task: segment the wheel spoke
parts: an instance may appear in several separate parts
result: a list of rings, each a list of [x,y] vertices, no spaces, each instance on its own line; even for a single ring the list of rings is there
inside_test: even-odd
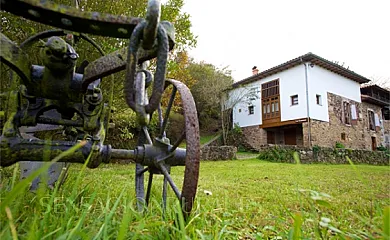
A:
[[[162,114],[161,103],[160,103],[157,110],[158,110],[159,127],[161,129],[163,129],[163,118]],[[163,131],[161,135],[161,138],[165,138],[166,136],[166,131]]]
[[[146,201],[146,206],[150,205],[149,204],[149,201],[150,197],[152,184],[153,178],[153,173],[150,172],[149,175],[149,177],[147,189],[145,203]]]
[[[141,170],[136,172],[136,173],[138,176],[143,174],[150,169],[147,167]]]
[[[166,177],[164,176],[163,184],[162,199],[162,204],[163,214],[165,213],[166,207],[167,191],[167,184],[168,182]],[[168,165],[167,169],[169,174],[170,174],[170,168]]]
[[[179,190],[171,177],[166,167],[161,163],[159,165],[160,169],[162,172],[164,176],[167,180],[175,194],[180,201],[181,198],[181,194]]]
[[[153,144],[153,143],[150,136],[146,126],[145,126],[142,128],[146,139],[148,143],[149,144]]]
[[[145,206],[145,200],[144,195],[145,197],[144,188],[144,174],[137,174],[139,173],[143,171],[144,171],[144,167],[140,164],[136,164],[136,173],[135,180],[137,201],[137,207],[138,211],[142,212],[144,210]]]
[[[176,95],[177,89],[174,85],[173,87],[170,99],[167,107],[163,121],[162,128],[160,130],[160,137],[163,137],[163,133],[165,132],[165,128],[166,128],[169,117],[170,112]]]
[[[183,132],[180,137],[171,148],[169,151],[170,152],[174,152],[176,149],[181,143],[185,138],[186,136],[185,132]]]

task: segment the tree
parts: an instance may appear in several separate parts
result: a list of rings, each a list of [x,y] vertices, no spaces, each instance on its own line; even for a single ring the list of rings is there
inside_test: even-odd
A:
[[[233,78],[231,76],[231,72],[226,68],[219,69],[213,65],[203,62],[195,63],[197,62],[193,62],[188,66],[188,70],[193,79],[195,79],[194,84],[191,89],[197,107],[199,118],[201,128],[205,129],[211,124],[213,120],[219,121],[221,116],[220,111],[220,95],[224,89],[228,88],[233,82]]]
[[[388,76],[387,78],[385,77],[374,76],[370,78],[371,81],[364,85],[376,85],[380,87],[384,88],[390,91],[390,79]]]
[[[175,48],[178,49],[170,54],[170,65],[174,65],[178,59],[182,58],[181,52],[189,48],[196,46],[196,37],[191,30],[191,26],[190,15],[182,11],[184,0],[168,0],[161,6],[161,20],[166,20],[172,23],[175,28],[175,39],[176,43]],[[93,1],[81,0],[79,6],[82,11],[91,11],[136,17],[145,17],[147,5],[147,0],[131,0],[109,1]],[[6,34],[8,38],[20,44],[22,42],[29,37],[39,32],[53,28],[53,27],[37,23],[11,14],[6,12],[0,12],[2,32]],[[130,110],[124,100],[123,91],[123,84],[125,77],[125,72],[123,71],[118,73],[114,74],[114,83],[108,78],[103,79],[102,86],[105,101],[109,98],[111,86],[114,88],[113,105],[116,111],[123,113]],[[129,41],[128,39],[120,39],[98,36],[89,36],[98,43],[106,53],[114,51],[127,46]],[[92,61],[100,57],[99,52],[86,42],[80,41],[75,47],[80,57],[79,64],[84,60]],[[28,52],[30,57],[34,64],[40,64],[40,60],[36,53],[38,50],[37,46],[32,46]],[[131,121],[132,114],[118,114],[118,116],[114,119],[118,124]],[[7,70],[2,63],[1,82],[2,91],[4,90],[3,85],[8,82],[8,75],[3,73]],[[186,73],[181,70],[180,61],[177,70],[173,72],[172,77],[179,77],[182,79],[189,79],[184,77]],[[74,5],[75,0],[54,0],[54,2],[70,6]],[[127,116],[126,121],[117,118],[121,118]]]
[[[233,125],[233,120],[232,118],[233,110],[237,105],[242,104],[251,104],[252,99],[258,99],[259,97],[257,93],[251,89],[246,86],[241,86],[241,87],[233,89],[230,88],[223,91],[221,95],[221,119],[222,135],[222,139],[223,145],[226,145],[227,143],[230,131]]]

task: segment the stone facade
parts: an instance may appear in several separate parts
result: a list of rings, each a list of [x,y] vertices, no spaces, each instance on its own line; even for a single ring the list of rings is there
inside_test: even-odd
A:
[[[246,149],[249,150],[257,150],[261,148],[263,146],[267,145],[267,132],[263,129],[258,126],[248,126],[250,127],[245,127],[241,128],[242,132],[242,137],[240,140],[240,145]]]
[[[383,120],[382,125],[383,123],[382,133],[383,131],[383,140],[382,145],[387,148],[390,149],[390,120]]]
[[[233,146],[205,146],[201,148],[201,155],[200,159],[203,160],[214,160],[212,161],[221,160],[229,160],[236,159],[237,148]]]
[[[323,147],[334,147],[337,141],[347,148],[372,150],[372,142],[376,141],[376,146],[380,146],[384,140],[384,137],[380,129],[370,130],[369,125],[368,110],[371,110],[379,116],[381,116],[381,107],[368,103],[363,102],[361,103],[356,102],[328,92],[328,102],[329,122],[324,122],[315,120],[311,120],[311,146],[317,145]],[[356,123],[352,124],[347,124],[343,123],[343,112],[342,110],[343,102],[347,102],[351,105],[355,105],[358,113]],[[305,137],[305,146],[308,146],[308,123],[303,123],[303,133]]]
[[[354,164],[359,164],[382,165],[389,166],[390,160],[386,152],[380,151],[376,151],[344,149],[327,148],[321,147],[305,148],[293,146],[274,146],[272,147],[264,147],[259,153],[259,159],[275,162],[296,163],[298,159],[303,164],[321,163],[334,164],[350,164],[349,159]]]

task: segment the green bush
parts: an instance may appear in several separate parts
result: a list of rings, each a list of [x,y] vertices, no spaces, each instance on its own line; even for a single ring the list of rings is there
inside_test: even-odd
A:
[[[316,145],[315,144],[312,148],[313,152],[318,153],[320,150],[321,149],[320,146]]]
[[[138,135],[136,113],[129,108],[125,108],[127,109],[123,109],[115,111],[111,115],[110,121],[115,124],[114,128],[108,130],[108,134],[106,138],[106,144],[111,144],[115,148],[125,148],[127,149],[132,148],[135,146]],[[148,128],[149,132],[152,137],[155,135],[157,128],[158,123],[158,119],[157,114],[153,114],[153,116],[149,123]]]
[[[294,162],[294,152],[297,152],[293,149],[289,149],[281,148],[277,146],[275,146],[275,147],[263,150],[259,152],[259,156],[257,158],[261,160],[264,160],[274,162]]]
[[[185,120],[184,115],[172,111],[169,116],[169,119],[167,129],[167,136],[170,140],[172,144],[181,137],[182,134],[184,129],[185,129]]]
[[[381,145],[377,147],[376,150],[381,151],[387,151],[388,149],[382,145]]]
[[[335,147],[336,148],[340,149],[344,149],[345,147],[342,143],[338,142],[336,142]]]
[[[382,151],[389,155],[390,155],[390,149],[385,147],[382,145],[381,145],[375,149],[378,151]]]
[[[231,134],[242,134],[242,130],[240,126],[239,125],[235,123],[233,128],[231,132],[233,133]]]

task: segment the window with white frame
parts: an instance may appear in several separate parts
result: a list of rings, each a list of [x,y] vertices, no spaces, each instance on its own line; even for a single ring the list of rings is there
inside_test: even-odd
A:
[[[318,105],[322,105],[322,102],[321,95],[317,94],[316,97],[316,104]]]
[[[298,105],[298,95],[294,95],[292,96],[291,97],[291,105]]]
[[[254,106],[248,106],[249,115],[255,114],[254,113]]]

